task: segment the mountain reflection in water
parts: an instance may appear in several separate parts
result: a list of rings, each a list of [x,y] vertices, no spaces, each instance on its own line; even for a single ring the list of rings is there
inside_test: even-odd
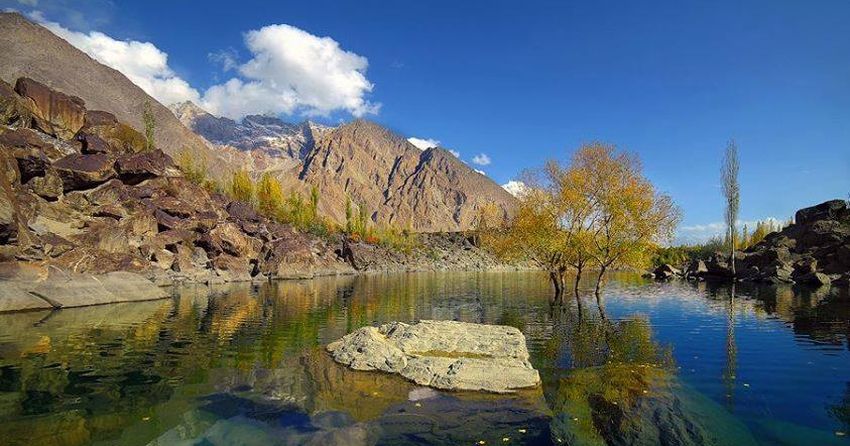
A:
[[[333,278],[269,284],[179,288],[170,300],[29,313],[0,315],[0,436],[5,444],[49,445],[300,444],[554,444],[848,444],[842,433],[850,431],[850,300],[844,290],[811,290],[786,287],[731,287],[684,283],[658,284],[627,275],[617,276],[604,293],[605,318],[588,292],[580,311],[574,301],[552,307],[546,277],[536,273],[425,273],[419,274]],[[349,370],[334,363],[321,346],[363,325],[421,319],[449,319],[516,326],[526,334],[533,363],[541,372],[543,386],[509,395],[441,392],[419,387],[396,376]]]

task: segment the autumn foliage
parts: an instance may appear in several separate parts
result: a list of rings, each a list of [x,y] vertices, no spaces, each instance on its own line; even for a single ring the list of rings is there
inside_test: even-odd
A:
[[[658,192],[643,174],[639,159],[633,154],[617,150],[613,145],[594,143],[581,146],[566,165],[551,160],[542,168],[526,174],[526,182],[531,189],[520,198],[520,204],[513,218],[500,225],[489,223],[481,242],[503,257],[529,260],[548,271],[558,298],[564,292],[564,275],[571,270],[576,272],[575,290],[577,295],[578,281],[585,270],[591,268],[596,272],[597,296],[608,271],[617,268],[642,267],[648,262],[656,247],[670,239],[680,218],[680,212],[667,195]]]

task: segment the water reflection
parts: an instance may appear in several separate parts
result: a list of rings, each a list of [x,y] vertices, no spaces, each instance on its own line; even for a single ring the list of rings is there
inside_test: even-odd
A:
[[[70,445],[93,444],[326,444],[537,444],[562,441],[572,444],[620,444],[634,442],[690,444],[746,444],[754,440],[794,444],[800,434],[827,442],[843,441],[833,432],[848,430],[850,308],[846,294],[836,290],[814,292],[786,287],[728,287],[712,284],[655,284],[630,276],[615,277],[605,296],[605,318],[600,315],[587,289],[581,309],[573,302],[556,308],[549,306],[549,283],[537,273],[472,273],[350,277],[273,284],[180,288],[171,300],[0,316],[0,437],[8,444]],[[320,346],[361,326],[395,320],[409,321],[430,318],[514,325],[527,335],[533,364],[541,370],[542,388],[509,396],[437,392],[417,387],[395,376],[350,371],[332,362]]]

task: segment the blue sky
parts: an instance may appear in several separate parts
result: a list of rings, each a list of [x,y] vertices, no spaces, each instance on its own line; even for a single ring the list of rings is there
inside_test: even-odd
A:
[[[167,79],[176,78],[214,107],[234,96],[208,94],[210,88],[238,78],[242,99],[245,83],[261,78],[268,86],[281,66],[260,59],[276,53],[279,40],[294,39],[308,46],[324,42],[333,67],[312,72],[309,66],[295,82],[302,86],[275,110],[294,122],[307,116],[332,123],[359,115],[380,122],[404,135],[438,140],[471,163],[475,155],[486,154],[491,163],[476,166],[500,184],[513,179],[523,168],[539,166],[546,158],[566,158],[580,143],[599,139],[640,154],[647,175],[684,209],[681,239],[699,238],[717,230],[724,211],[718,182],[720,158],[727,140],[736,139],[741,156],[742,220],[790,217],[796,209],[832,198],[847,198],[850,188],[850,3],[845,0],[716,2],[556,2],[405,2],[391,1],[323,2],[218,2],[0,0],[0,5],[32,13],[71,32],[99,32],[116,41],[148,42],[167,57]],[[226,113],[244,114],[269,95],[260,94]],[[305,97],[330,85],[334,95]]]

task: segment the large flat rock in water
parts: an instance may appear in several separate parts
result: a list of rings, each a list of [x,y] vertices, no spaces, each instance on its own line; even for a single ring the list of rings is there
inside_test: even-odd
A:
[[[418,384],[446,390],[466,390],[505,393],[518,389],[537,386],[540,382],[539,374],[530,364],[524,335],[515,327],[447,321],[424,320],[414,324],[395,322],[376,327],[363,327],[328,345],[327,349],[337,362],[358,370],[396,373]]]
[[[29,310],[77,307],[125,302],[156,300],[169,297],[165,291],[143,276],[129,272],[112,272],[100,275],[67,274],[60,272],[54,272],[38,277],[31,277],[27,275],[19,274],[4,280],[0,279],[0,312],[24,311]]]

